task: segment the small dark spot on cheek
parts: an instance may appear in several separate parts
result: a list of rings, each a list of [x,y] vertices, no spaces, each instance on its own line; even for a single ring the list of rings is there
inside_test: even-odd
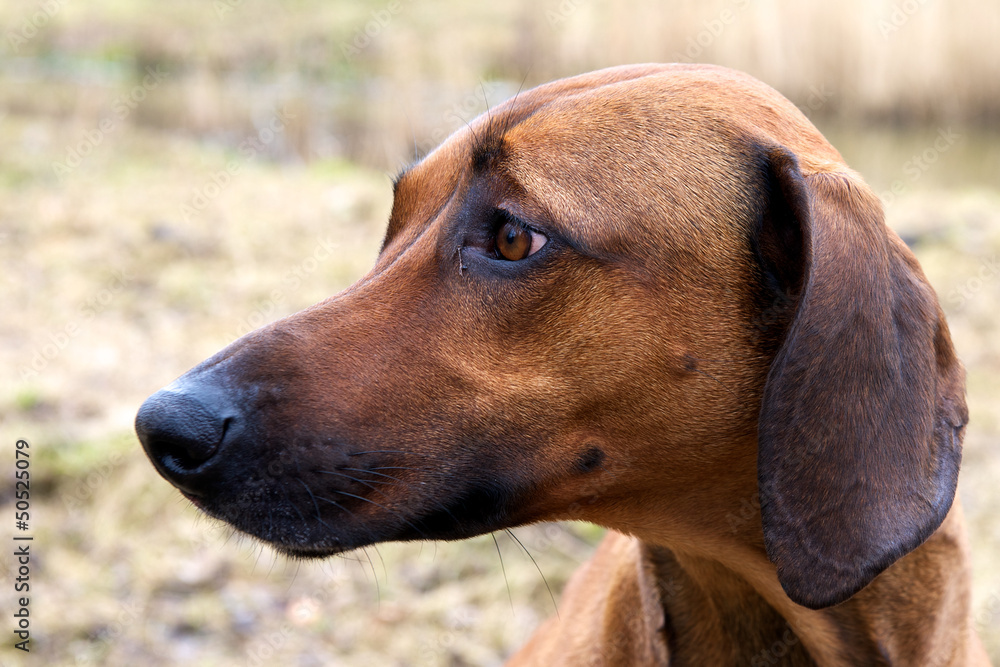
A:
[[[697,359],[688,353],[684,353],[681,358],[684,370],[687,372],[693,372],[697,371],[698,361]]]
[[[602,465],[606,457],[602,449],[596,446],[592,446],[583,453],[578,459],[576,464],[577,470],[583,473],[591,472]]]

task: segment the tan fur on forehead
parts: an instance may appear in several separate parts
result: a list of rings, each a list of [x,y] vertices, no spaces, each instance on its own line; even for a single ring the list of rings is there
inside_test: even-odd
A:
[[[803,173],[840,172],[854,178],[839,154],[793,105],[764,84],[742,73],[709,65],[657,64],[615,67],[549,83],[521,93],[473,121],[398,180],[394,208],[385,239],[389,242],[406,226],[416,232],[423,226],[415,220],[429,221],[449,199],[467,169],[473,173],[504,172],[524,190],[529,202],[543,202],[546,215],[575,243],[598,254],[636,254],[636,242],[669,248],[679,241],[685,254],[705,243],[703,250],[717,256],[722,245],[738,252],[737,244],[725,243],[741,232],[731,221],[748,219],[754,202],[746,189],[748,171],[754,169],[761,145],[781,144],[795,152]],[[644,184],[643,196],[635,197],[636,183]]]
[[[739,73],[709,66],[663,65],[614,68],[541,86],[519,96],[480,119],[471,127],[471,162],[476,171],[491,166],[505,170],[536,201],[545,201],[547,210],[570,238],[596,251],[616,254],[638,241],[643,229],[648,241],[671,246],[671,238],[682,239],[687,250],[704,241],[716,253],[720,239],[734,238],[733,220],[748,220],[753,202],[746,190],[748,172],[756,167],[760,145],[782,144],[796,152],[804,173],[835,171],[852,174],[838,154],[795,107],[762,83]],[[643,184],[642,196],[635,197],[635,183]],[[664,236],[665,229],[680,232]]]
[[[568,235],[577,237],[582,244],[618,255],[642,235],[670,247],[671,241],[661,235],[666,227],[683,231],[687,244],[707,237],[720,238],[732,233],[730,221],[747,219],[751,202],[745,197],[746,160],[735,154],[719,136],[706,140],[695,139],[698,121],[689,117],[655,118],[639,104],[616,105],[614,100],[595,98],[576,101],[571,110],[573,131],[566,131],[567,109],[545,109],[507,133],[507,170],[533,198],[547,202],[549,210]],[[644,184],[637,198],[634,183]],[[629,120],[625,123],[615,123],[623,117]]]
[[[740,72],[709,65],[668,64],[664,65],[634,65],[611,68],[546,84],[520,94],[475,121],[470,128],[477,142],[494,143],[497,137],[489,134],[503,133],[543,111],[574,121],[562,129],[571,134],[575,133],[574,122],[580,118],[581,101],[602,105],[616,116],[609,127],[626,131],[629,111],[645,108],[663,118],[675,116],[706,124],[706,129],[716,126],[732,128],[735,134],[744,134],[757,140],[784,145],[800,156],[804,173],[830,170],[831,163],[846,169],[843,159],[798,109],[769,86]]]

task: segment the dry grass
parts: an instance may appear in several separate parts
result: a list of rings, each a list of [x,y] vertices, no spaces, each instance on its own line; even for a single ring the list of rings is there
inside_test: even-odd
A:
[[[149,466],[130,432],[135,409],[145,396],[256,324],[296,311],[352,283],[373,261],[390,203],[388,172],[483,108],[481,79],[491,104],[531,82],[616,62],[670,59],[727,7],[746,5],[700,58],[746,68],[794,96],[881,193],[898,184],[888,219],[913,245],[941,297],[969,375],[970,427],[961,489],[976,557],[975,598],[982,633],[1000,661],[1000,614],[987,612],[1000,597],[1000,489],[1000,379],[1000,274],[978,275],[1000,252],[1000,138],[964,122],[997,113],[997,5],[964,1],[928,3],[886,40],[877,33],[877,21],[894,3],[795,4],[788,2],[633,4],[628,12],[595,1],[457,7],[449,14],[408,1],[358,56],[347,61],[339,46],[387,3],[243,2],[218,19],[210,3],[97,2],[67,3],[19,53],[0,62],[0,255],[4,316],[0,321],[0,425],[5,443],[24,436],[32,440],[37,558],[33,566],[34,664],[252,664],[272,650],[284,664],[496,665],[553,607],[533,563],[506,536],[498,535],[507,584],[491,537],[456,544],[391,545],[321,565],[277,563],[268,551],[233,539],[196,515]],[[582,525],[517,530],[555,590],[588,553],[600,532]],[[91,141],[122,96],[134,94],[148,65],[170,72],[127,115]],[[907,165],[953,123],[961,138],[917,176]],[[284,128],[247,159],[238,146],[259,133],[278,109],[285,112]],[[935,120],[900,131],[858,126],[856,120],[886,117]],[[79,166],[59,175],[52,166],[86,143],[93,144]],[[0,4],[0,24],[18,26],[22,7]],[[241,170],[215,191],[212,183],[233,159]],[[817,108],[810,107],[811,86],[835,91]],[[333,246],[335,258],[314,262],[317,249]],[[0,651],[4,663],[20,659],[5,642]],[[2,587],[0,606],[8,610],[12,591]]]
[[[0,5],[0,24],[10,26],[6,47],[12,57],[0,63],[7,76],[0,87],[0,104],[16,113],[72,116],[91,126],[107,111],[116,89],[129,89],[153,66],[170,74],[155,94],[135,111],[137,122],[223,142],[238,141],[277,106],[297,112],[289,138],[272,150],[283,157],[308,160],[338,156],[380,167],[411,160],[413,144],[424,150],[484,108],[480,82],[497,82],[486,90],[490,103],[508,95],[523,82],[528,85],[613,64],[680,60],[718,63],[744,70],[779,88],[798,105],[817,114],[859,120],[930,122],[996,121],[1000,109],[1000,4],[986,0],[846,0],[836,3],[783,0],[730,0],[614,3],[591,0],[545,0],[538,2],[429,4],[403,0],[269,2],[265,0],[187,0],[166,4],[147,1],[96,0],[85,4],[65,3],[29,39],[9,37],[31,31],[31,13],[18,3]]]

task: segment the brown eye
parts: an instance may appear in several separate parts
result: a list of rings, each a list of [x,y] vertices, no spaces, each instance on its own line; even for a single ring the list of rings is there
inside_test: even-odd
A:
[[[535,253],[548,241],[544,235],[529,229],[515,221],[507,220],[498,230],[495,240],[495,246],[498,257],[510,261],[519,261]]]
[[[496,245],[497,251],[501,257],[510,261],[517,261],[527,257],[531,248],[531,233],[519,224],[508,221],[499,229],[496,239]]]

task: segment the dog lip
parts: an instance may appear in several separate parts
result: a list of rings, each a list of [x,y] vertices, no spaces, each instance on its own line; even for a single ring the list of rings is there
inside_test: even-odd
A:
[[[200,510],[205,511],[205,507],[203,503],[200,495],[191,492],[184,489],[179,489],[180,493],[191,502]]]
[[[295,559],[321,559],[342,553],[350,550],[350,547],[336,546],[311,546],[291,545],[280,543],[269,543],[276,551],[287,557]]]
[[[269,539],[243,525],[239,525],[230,518],[213,511],[213,507],[203,498],[181,489],[181,494],[187,499],[199,510],[212,518],[223,522],[228,526],[272,548],[280,554],[292,559],[302,560],[311,559],[321,559],[346,552],[365,545],[323,545],[293,544]]]

